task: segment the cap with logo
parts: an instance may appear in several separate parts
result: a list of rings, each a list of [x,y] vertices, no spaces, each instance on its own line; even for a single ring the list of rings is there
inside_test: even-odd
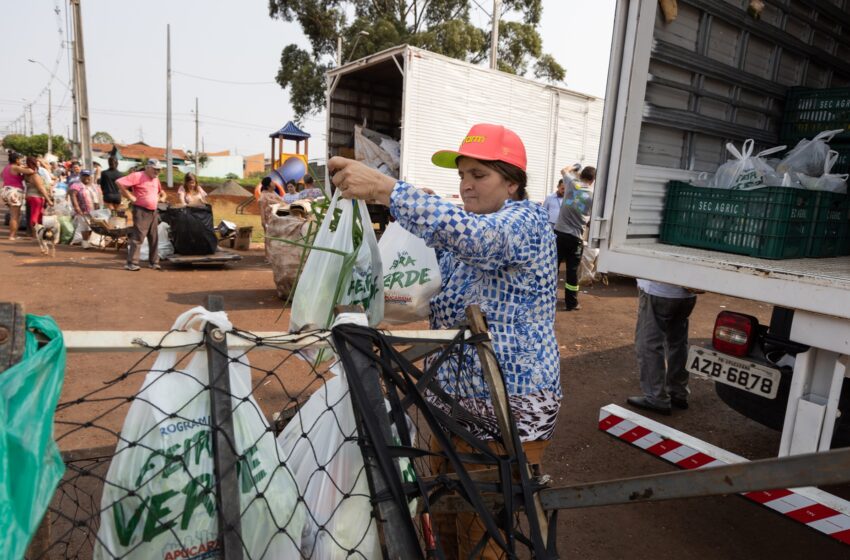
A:
[[[156,169],[161,169],[162,167],[158,159],[149,159],[146,164],[146,167],[152,167]]]
[[[500,161],[511,164],[525,171],[527,164],[525,147],[517,134],[501,125],[485,124],[476,124],[469,131],[457,151],[443,149],[433,154],[431,162],[440,167],[449,168],[457,168],[457,159],[462,156],[485,161]]]

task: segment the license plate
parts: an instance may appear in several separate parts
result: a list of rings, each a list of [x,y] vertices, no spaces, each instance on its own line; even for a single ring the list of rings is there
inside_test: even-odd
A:
[[[697,346],[691,346],[689,350],[687,370],[697,376],[707,378],[772,400],[776,397],[779,386],[781,374],[777,369],[763,366],[744,360],[734,358]]]

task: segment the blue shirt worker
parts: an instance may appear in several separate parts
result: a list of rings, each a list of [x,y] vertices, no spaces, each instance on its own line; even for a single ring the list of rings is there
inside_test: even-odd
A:
[[[552,435],[561,401],[560,358],[554,331],[556,296],[556,260],[554,235],[543,206],[527,200],[526,152],[521,139],[513,132],[500,125],[480,124],[473,126],[457,150],[441,150],[432,156],[433,164],[458,171],[463,208],[348,158],[334,157],[328,163],[335,184],[343,197],[377,201],[388,206],[397,223],[436,250],[442,277],[441,290],[430,301],[430,321],[433,329],[454,328],[465,321],[466,307],[477,303],[487,318],[495,353],[503,372],[510,405],[529,463],[539,463]],[[475,349],[471,346],[460,356],[455,355],[440,367],[437,378],[442,387],[477,418],[496,427],[494,412]],[[447,557],[470,557],[485,531],[475,514],[463,512],[455,514],[435,514],[435,524]],[[475,557],[500,558],[491,540]]]

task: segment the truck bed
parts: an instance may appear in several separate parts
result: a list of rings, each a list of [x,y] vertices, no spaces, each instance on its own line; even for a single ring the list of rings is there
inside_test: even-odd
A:
[[[694,248],[669,245],[650,240],[630,242],[619,246],[612,252],[600,254],[600,270],[608,270],[606,261],[612,258],[616,259],[615,271],[621,274],[674,283],[694,288],[835,316],[850,318],[850,257],[769,260]]]

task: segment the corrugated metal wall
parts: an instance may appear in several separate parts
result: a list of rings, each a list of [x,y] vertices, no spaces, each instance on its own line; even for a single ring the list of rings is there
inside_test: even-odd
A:
[[[527,80],[454,61],[418,50],[410,50],[408,62],[404,119],[402,175],[405,179],[418,186],[431,188],[442,195],[459,201],[457,173],[438,168],[429,163],[433,152],[440,149],[455,149],[473,124],[483,122],[501,124],[515,131],[522,138],[527,150],[529,178],[529,198],[541,202],[554,186],[553,178],[560,168],[575,161],[595,162],[601,127],[601,100],[591,99],[554,88],[548,88]],[[553,113],[553,107],[560,107],[560,114]],[[555,103],[554,96],[561,98]]]
[[[758,149],[776,145],[783,114],[784,97],[789,86],[824,87],[844,87],[850,84],[850,0],[777,0],[768,2],[759,20],[746,14],[747,0],[679,0],[677,19],[667,25],[657,11],[638,154],[633,197],[630,206],[628,234],[632,239],[658,235],[666,186],[663,169],[674,170],[670,178],[680,178],[704,171],[712,172],[729,157],[724,145],[731,140],[739,145],[747,138],[755,138]]]

